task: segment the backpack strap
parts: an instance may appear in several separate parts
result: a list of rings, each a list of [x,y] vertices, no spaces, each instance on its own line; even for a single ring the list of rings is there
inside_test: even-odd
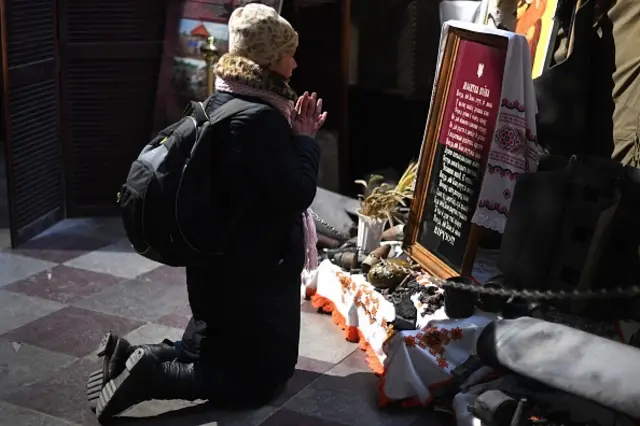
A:
[[[209,120],[209,118],[206,112],[206,104],[210,101],[207,99],[204,103],[197,101],[190,101],[185,108],[182,115],[183,117],[190,116],[195,119],[196,124],[198,128],[205,122]]]
[[[196,120],[198,127],[210,119],[206,112],[204,102],[191,101],[191,108],[192,112],[191,114]]]
[[[207,114],[206,109],[211,97],[203,102],[195,101],[191,101],[184,111],[183,116],[190,115],[196,120],[197,127],[200,127],[204,122],[209,121],[212,126],[238,113],[246,111],[257,112],[263,109],[269,108],[269,106],[263,104],[251,102],[236,98],[225,103],[215,110],[211,116]]]
[[[263,109],[269,108],[269,106],[262,104],[246,101],[241,99],[235,98],[222,105],[213,112],[208,118],[212,126],[227,119],[241,112],[257,112]],[[201,107],[204,108],[202,105],[201,103]],[[197,121],[198,117],[196,117]]]
[[[219,107],[209,116],[206,112],[205,104],[208,104],[210,98],[204,102],[191,101],[189,107],[192,110],[190,114],[196,122],[198,130],[202,124],[208,120],[211,127],[241,112],[257,112],[271,107],[263,104],[251,102],[236,98],[229,101]],[[197,139],[191,150],[191,157],[193,155],[199,142],[198,143]]]

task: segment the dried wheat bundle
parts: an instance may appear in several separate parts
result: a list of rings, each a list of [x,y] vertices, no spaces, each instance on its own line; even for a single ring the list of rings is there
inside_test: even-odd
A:
[[[361,207],[360,211],[363,215],[380,219],[387,218],[392,226],[398,219],[398,207],[407,207],[407,202],[412,200],[414,184],[417,173],[417,163],[411,163],[407,168],[396,186],[384,183],[374,188],[366,195],[360,195]],[[360,180],[354,181],[364,187],[364,194],[378,182],[384,178],[378,175],[374,175],[368,181]]]

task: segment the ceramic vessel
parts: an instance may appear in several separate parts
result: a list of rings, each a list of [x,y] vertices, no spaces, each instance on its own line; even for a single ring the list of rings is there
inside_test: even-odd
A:
[[[367,254],[379,247],[381,242],[383,233],[388,219],[386,218],[383,219],[367,216],[358,211],[359,220],[358,222],[357,245],[361,252]]]

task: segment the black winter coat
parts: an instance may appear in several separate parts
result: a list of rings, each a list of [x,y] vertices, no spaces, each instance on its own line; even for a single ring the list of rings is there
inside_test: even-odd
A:
[[[233,237],[223,256],[207,267],[187,268],[187,286],[193,317],[183,337],[183,342],[189,353],[215,370],[224,371],[240,383],[267,388],[287,380],[292,375],[297,361],[300,326],[300,274],[303,268],[305,255],[301,215],[311,205],[316,193],[320,149],[313,137],[293,136],[289,123],[279,111],[271,107],[256,113],[245,113],[232,117],[215,138],[212,159],[214,197],[221,210],[216,225],[223,226],[238,223],[231,231]],[[207,107],[209,114],[236,95],[216,93]],[[246,100],[265,104],[260,99],[241,97]]]

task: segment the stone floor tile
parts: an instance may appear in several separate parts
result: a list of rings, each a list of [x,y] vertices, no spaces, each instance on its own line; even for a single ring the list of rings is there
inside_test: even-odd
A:
[[[99,426],[95,414],[91,411],[86,398],[86,382],[89,374],[97,368],[99,364],[83,359],[74,361],[74,362],[56,372],[45,380],[23,387],[18,391],[11,394],[7,399],[10,403],[24,407],[85,426]]]
[[[26,385],[37,381],[52,374],[53,372],[75,360],[75,357],[51,351],[26,344],[22,344],[8,339],[0,338],[0,396],[6,397],[17,390]],[[2,416],[0,416],[0,425],[2,420]]]
[[[271,406],[280,407],[297,394],[312,383],[320,378],[323,374],[331,369],[335,365],[318,360],[304,357],[299,357],[293,377],[288,381],[285,389],[275,400],[270,402]]]
[[[58,263],[62,263],[109,245],[110,241],[105,240],[85,235],[70,233],[53,234],[41,235],[29,241],[13,251],[13,253]]]
[[[2,287],[12,283],[29,277],[42,271],[49,269],[51,269],[57,265],[56,263],[41,260],[6,252],[0,252],[0,287]]]
[[[191,314],[186,315],[179,313],[171,313],[160,318],[154,321],[154,323],[164,325],[170,327],[182,329],[186,328],[191,318]]]
[[[127,280],[119,283],[80,301],[74,305],[82,308],[145,321],[153,321],[171,313],[183,311],[188,304],[186,288],[177,286],[134,280]]]
[[[0,423],[13,426],[76,426],[78,425],[41,413],[40,413],[4,402],[0,401]]]
[[[332,322],[331,316],[325,315],[314,314],[303,312],[301,320],[300,355],[334,364],[339,362],[359,347],[357,345],[346,341],[342,332]]]
[[[68,266],[117,276],[125,278],[134,278],[140,275],[150,272],[161,265],[135,253],[127,240],[123,239],[115,243],[79,257],[65,263]]]
[[[414,423],[411,424],[411,426],[455,426],[456,424],[454,416],[448,413],[442,412],[433,411],[430,407],[426,407],[421,409],[421,413]]]
[[[87,236],[113,242],[122,239],[126,237],[121,218],[117,216],[112,217],[78,218],[72,219],[68,219],[61,222],[46,230],[41,236],[57,234],[73,234]]]
[[[60,265],[50,270],[44,271],[23,280],[18,281],[5,287],[5,290],[11,291],[67,304],[75,302],[92,295],[123,280],[123,279],[114,276]]]
[[[0,290],[0,335],[5,333],[48,315],[65,307],[61,304],[7,291]]]
[[[275,408],[267,406],[252,410],[241,410],[227,411],[214,409],[206,403],[195,404],[182,401],[151,401],[139,405],[120,416],[118,425],[135,426],[258,426],[274,412]]]
[[[193,401],[179,400],[169,400],[165,401],[157,400],[152,400],[137,405],[129,409],[120,415],[118,423],[129,424],[157,424],[152,419],[161,418],[159,419],[174,418],[178,425],[183,414],[186,419],[191,416],[194,412],[202,413],[208,411],[206,401],[200,400]]]
[[[82,232],[78,232],[80,228],[85,227],[92,223],[96,223],[104,219],[102,218],[97,219],[93,218],[74,218],[72,219],[66,219],[59,222],[48,228],[39,235],[42,236],[47,236],[57,234],[63,234],[72,232],[77,234],[78,233],[83,234]]]
[[[176,268],[163,265],[137,278],[142,281],[156,282],[166,284],[172,284],[182,286],[186,286],[186,273],[185,268]]]
[[[318,310],[312,306],[311,301],[306,300],[302,300],[301,305],[301,312],[305,312],[307,313],[319,315]]]
[[[135,345],[150,343],[159,343],[166,339],[172,341],[176,341],[181,339],[184,330],[155,324],[146,324],[127,334],[125,337],[129,342]]]
[[[367,373],[338,365],[286,403],[284,408],[324,419],[356,426],[408,426],[417,419],[419,414],[414,410],[380,410],[377,405],[378,396],[377,391],[378,378],[372,373]]]
[[[340,423],[306,415],[301,413],[284,409],[280,409],[274,414],[261,424],[261,426],[344,426],[349,424]]]
[[[366,359],[367,357],[366,352],[360,350],[356,350],[338,364],[355,370],[366,372],[370,372],[372,371],[368,364]]]
[[[10,340],[27,343],[51,350],[76,356],[82,357],[92,353],[100,342],[105,333],[111,330],[118,334],[123,335],[141,326],[142,322],[129,319],[86,310],[75,307],[67,307],[23,326],[4,335],[3,337]]]

